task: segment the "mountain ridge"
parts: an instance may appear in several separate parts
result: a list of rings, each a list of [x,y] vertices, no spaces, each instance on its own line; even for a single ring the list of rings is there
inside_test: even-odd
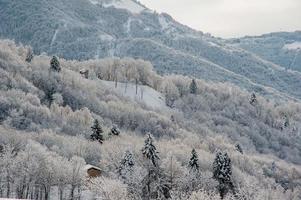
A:
[[[272,60],[267,61],[255,52],[250,52],[228,40],[216,38],[190,28],[177,22],[167,13],[158,14],[148,9],[134,14],[126,9],[122,9],[111,6],[104,6],[97,4],[93,4],[88,0],[57,1],[59,0],[41,1],[38,5],[35,0],[26,0],[16,3],[6,0],[0,0],[1,11],[0,15],[4,20],[0,24],[4,28],[0,28],[0,37],[7,38],[32,46],[37,54],[44,52],[69,59],[83,59],[113,57],[130,57],[139,58],[151,61],[157,71],[164,73],[177,73],[190,75],[212,81],[230,82],[248,90],[265,94],[272,94],[267,88],[273,88],[279,92],[278,96],[284,93],[296,99],[300,99],[301,75],[294,71],[287,71],[275,64]],[[33,11],[28,13],[31,9],[27,6],[35,3]],[[31,15],[37,16],[42,15],[41,19],[32,18]],[[20,16],[14,15],[12,8],[15,12],[20,11]],[[247,80],[260,85],[249,84]],[[100,1],[104,3],[113,1]],[[12,22],[8,25],[5,21]]]

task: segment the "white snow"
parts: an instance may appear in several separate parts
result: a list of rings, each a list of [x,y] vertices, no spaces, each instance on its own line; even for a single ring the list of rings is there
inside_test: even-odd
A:
[[[136,85],[132,83],[127,83],[129,84],[118,82],[117,87],[116,89],[115,86],[115,82],[111,81],[107,81],[101,80],[101,82],[113,91],[125,97],[127,97],[134,101],[141,103],[143,103],[148,106],[154,109],[163,109],[167,108],[165,102],[165,97],[159,92],[148,86],[138,85],[138,91],[136,95]]]
[[[283,49],[294,50],[301,50],[301,41],[297,41],[290,44],[287,44],[283,46]]]
[[[50,46],[51,47],[52,47],[57,37],[57,36],[59,29],[56,29],[56,30],[52,38],[52,40]]]
[[[87,164],[87,165],[84,166],[83,169],[84,170],[86,171],[92,168],[102,171],[101,169],[95,166]]]
[[[159,22],[163,30],[167,29],[169,26],[169,24],[164,16],[160,15],[159,18]]]
[[[108,34],[101,34],[97,37],[100,37],[98,38],[104,41],[109,41],[114,40],[114,37]]]
[[[146,8],[140,5],[134,1],[132,0],[113,0],[109,1],[101,0],[89,0],[91,3],[95,5],[100,4],[105,7],[109,7],[112,6],[119,9],[125,9],[135,14],[139,14],[141,12],[146,9]]]
[[[100,1],[98,0],[89,0],[91,3],[95,5],[100,3]]]

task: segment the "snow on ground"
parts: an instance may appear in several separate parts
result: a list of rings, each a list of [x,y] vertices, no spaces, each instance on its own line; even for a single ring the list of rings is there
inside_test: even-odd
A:
[[[56,30],[52,38],[51,42],[50,47],[52,47],[57,37],[57,36],[59,29],[56,29]]]
[[[301,42],[299,41],[297,41],[290,44],[287,44],[283,46],[283,49],[294,50],[301,50]]]
[[[140,5],[134,1],[132,0],[113,0],[109,1],[101,0],[89,0],[92,4],[96,5],[97,4],[101,4],[105,7],[109,7],[112,6],[119,9],[125,9],[135,14],[139,14],[141,12],[146,9],[146,8]]]
[[[117,87],[116,89],[115,87],[115,82],[101,80],[102,83],[117,93],[123,96],[140,103],[143,103],[148,106],[154,109],[163,109],[167,108],[166,104],[165,103],[165,97],[159,92],[148,86],[146,86],[138,85],[138,91],[136,95],[136,85],[132,83],[127,83],[129,84],[118,82]]]
[[[159,18],[159,22],[163,30],[167,29],[168,27],[169,29],[169,23],[163,15],[160,15]]]

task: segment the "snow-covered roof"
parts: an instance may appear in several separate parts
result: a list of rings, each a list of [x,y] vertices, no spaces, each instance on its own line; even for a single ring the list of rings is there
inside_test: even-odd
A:
[[[86,170],[86,171],[93,168],[94,169],[101,171],[102,170],[98,167],[91,165],[88,164],[84,166],[84,170]]]

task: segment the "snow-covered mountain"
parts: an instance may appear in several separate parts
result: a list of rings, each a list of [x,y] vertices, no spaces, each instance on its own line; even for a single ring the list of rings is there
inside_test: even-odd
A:
[[[158,72],[167,73],[176,73],[195,76],[207,80],[224,82],[228,81],[250,91],[254,91],[269,96],[280,96],[284,98],[301,98],[301,73],[286,69],[278,63],[274,64],[272,59],[268,61],[258,56],[256,52],[251,52],[226,40],[215,38],[207,34],[192,29],[175,21],[169,14],[159,14],[147,8],[136,1],[130,0],[26,0],[19,1],[0,0],[0,37],[13,39],[17,42],[31,45],[36,53],[45,52],[69,59],[82,59],[112,57],[112,56],[141,58],[152,62]]]
[[[237,47],[239,47],[256,54],[260,56],[265,59],[275,63],[285,68],[292,70],[301,71],[301,31],[290,32],[286,32],[272,33],[254,37],[245,37],[237,39],[232,39],[227,41]]]

